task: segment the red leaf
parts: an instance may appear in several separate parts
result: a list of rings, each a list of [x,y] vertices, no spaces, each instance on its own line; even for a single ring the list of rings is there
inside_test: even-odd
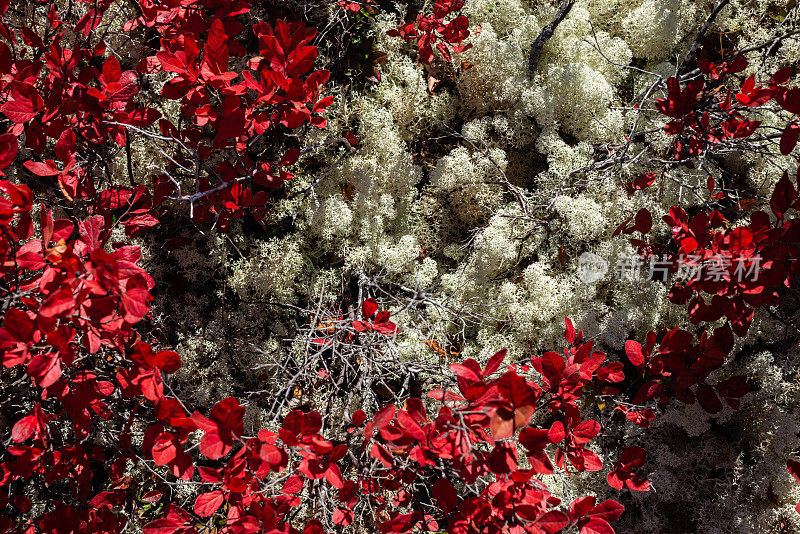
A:
[[[645,357],[642,351],[641,345],[637,342],[633,340],[628,340],[625,344],[626,355],[633,365],[637,367],[641,367],[645,362]]]
[[[30,100],[18,100],[8,100],[0,109],[12,122],[19,124],[25,123],[36,117],[37,112]]]
[[[103,17],[101,12],[93,8],[87,11],[87,12],[75,25],[75,31],[82,33],[83,37],[88,37],[91,32],[98,27],[101,22]]]
[[[787,125],[780,139],[780,153],[787,156],[793,150],[797,143],[800,132],[800,124],[794,122]]]
[[[361,332],[372,331],[373,329],[372,325],[370,323],[366,323],[361,321],[353,321],[352,326],[357,332]]]
[[[721,402],[715,391],[709,386],[705,384],[702,384],[697,387],[697,399],[703,409],[710,413],[714,414],[720,412],[723,407]]]
[[[78,226],[79,235],[81,241],[86,244],[90,252],[103,245],[100,237],[105,225],[104,218],[99,215],[88,218],[84,221],[79,221]]]
[[[45,428],[48,418],[41,409],[38,402],[30,414],[16,422],[12,429],[11,438],[16,443],[20,443],[32,437],[37,438],[45,432]]]
[[[620,234],[623,230],[625,230],[629,222],[634,218],[633,214],[626,219],[616,228],[611,237],[615,237]]]
[[[635,228],[639,231],[644,234],[648,233],[652,227],[652,216],[650,212],[646,208],[642,208],[635,216]]]
[[[375,414],[373,421],[376,427],[379,429],[385,428],[393,419],[396,411],[396,407],[392,404],[385,407]]]
[[[13,502],[17,509],[23,513],[26,514],[30,513],[32,506],[32,501],[27,497],[23,495],[15,495],[13,498]]]
[[[393,464],[392,457],[384,447],[378,443],[374,443],[370,451],[370,456],[380,461],[386,468],[391,468]]]
[[[788,178],[787,171],[783,175],[776,185],[770,200],[770,206],[773,212],[779,219],[783,219],[786,211],[797,199],[798,197],[793,185]]]
[[[0,170],[7,168],[12,163],[16,157],[18,152],[18,142],[15,135],[8,133],[0,135]],[[0,176],[5,175],[0,171]]]
[[[60,135],[55,145],[55,152],[57,157],[65,164],[73,159],[77,137],[75,133],[72,129],[66,129]]]
[[[216,432],[212,431],[213,432],[206,432],[201,439],[200,444],[200,453],[212,460],[216,460],[226,455],[230,451],[231,446],[225,443],[220,439],[220,435]]]
[[[416,510],[415,512],[407,514],[396,514],[393,518],[378,525],[378,530],[384,534],[389,533],[402,534],[411,530],[422,518],[422,514]]]
[[[379,333],[386,335],[390,335],[394,334],[397,329],[396,324],[392,322],[387,320],[389,315],[388,312],[379,312],[378,317],[381,319],[377,319],[373,325],[374,330]],[[381,314],[387,314],[381,318]]]
[[[283,167],[295,164],[301,154],[299,149],[290,149],[285,152],[278,164],[279,167]],[[367,299],[365,300],[375,302],[375,299]],[[368,319],[369,317],[364,316]]]
[[[213,406],[209,415],[211,419],[217,424],[220,431],[237,436],[239,436],[244,432],[243,423],[243,418],[245,409],[235,397],[227,397]],[[309,417],[314,413],[319,420],[319,414],[313,412],[305,417]]]
[[[228,63],[228,37],[225,33],[223,23],[219,18],[215,18],[212,23],[204,50],[204,57],[203,62],[208,65],[213,74],[219,75],[226,72]]]
[[[642,466],[646,460],[646,451],[642,447],[636,446],[628,446],[623,452],[620,458],[620,460],[625,466],[627,470],[633,469]]]
[[[104,76],[106,83],[119,82],[122,72],[119,63],[116,58],[112,55],[107,57],[103,65],[102,70],[102,75]]]
[[[587,514],[595,508],[596,498],[593,496],[586,496],[573,500],[569,508],[570,517],[574,520]]]
[[[157,367],[162,371],[168,374],[176,372],[181,366],[181,361],[180,357],[176,352],[170,351],[161,351],[156,353],[154,358],[152,364]]]
[[[42,305],[39,311],[39,315],[43,317],[50,318],[64,315],[73,310],[76,306],[75,297],[72,291],[69,287],[63,287],[49,296]]]
[[[48,353],[34,356],[28,365],[27,370],[27,374],[33,378],[39,387],[46,388],[54,384],[62,376],[61,359],[57,353]]]
[[[184,525],[188,524],[191,518],[183,509],[174,505],[169,505],[169,510],[166,517],[161,519],[156,520],[144,525],[142,530],[143,534],[191,534],[195,529],[186,529]]]
[[[203,482],[212,483],[218,483],[222,482],[222,477],[218,470],[206,467],[198,467],[199,473]]]
[[[574,428],[572,432],[576,443],[581,444],[586,443],[598,435],[601,429],[601,425],[596,421],[588,419],[583,421]]]
[[[449,368],[457,376],[464,379],[474,381],[479,381],[480,379],[478,373],[472,369],[464,365],[460,364],[451,364]]]
[[[594,517],[603,519],[608,522],[612,522],[619,518],[625,510],[624,506],[613,500],[609,499],[597,505],[588,515]]]
[[[318,54],[317,48],[313,46],[302,46],[291,51],[288,56],[286,72],[291,77],[295,77],[303,75],[307,73],[312,69]]]
[[[139,93],[138,77],[135,71],[130,70],[122,73],[119,81],[109,84],[105,88],[109,98],[112,102],[128,102]]]
[[[211,492],[200,494],[195,501],[194,506],[194,511],[198,516],[205,517],[209,517],[215,513],[220,507],[224,501],[224,497],[222,491],[216,490]]]
[[[574,344],[576,335],[575,334],[575,329],[572,321],[567,317],[565,317],[565,328],[566,326],[565,334],[565,338],[570,344]]]
[[[168,432],[163,432],[156,437],[151,450],[151,455],[155,464],[159,466],[167,465],[176,458],[178,451],[177,444],[173,435]]]
[[[354,515],[353,511],[347,509],[341,508],[337,508],[334,512],[332,516],[332,520],[334,524],[341,526],[347,526],[353,521]]]
[[[153,298],[145,287],[128,287],[121,297],[121,303],[125,313],[123,317],[125,321],[131,324],[135,324],[145,317],[150,310],[149,303]]]
[[[159,111],[152,108],[138,108],[128,113],[128,115],[120,119],[120,121],[133,126],[142,127],[150,126],[152,123],[161,118],[161,114]]]
[[[449,49],[445,43],[439,42],[436,46],[445,61],[449,62],[452,60]]]
[[[293,495],[299,493],[302,489],[304,484],[303,480],[300,476],[294,475],[289,477],[283,485],[281,491],[286,494]]]
[[[634,491],[640,491],[645,492],[650,490],[650,482],[645,479],[641,479],[638,475],[634,474],[625,481],[626,487]]]
[[[613,362],[607,366],[597,368],[597,377],[602,381],[614,383],[625,380],[625,375],[623,371],[624,365],[620,362]]]
[[[800,114],[800,88],[794,88],[792,89],[778,92],[775,99],[782,108],[790,113],[797,115]]]
[[[435,389],[427,393],[428,397],[441,402],[463,401],[464,397],[453,392],[447,390]]]
[[[789,459],[787,462],[787,467],[791,475],[800,483],[800,462],[793,460]]]
[[[44,43],[39,35],[27,26],[22,26],[21,30],[23,41],[26,45],[35,48],[45,48]]]
[[[458,502],[458,498],[457,493],[451,482],[443,478],[438,478],[432,487],[432,494],[439,506],[445,514],[449,515],[456,507]]]
[[[560,531],[569,524],[569,519],[562,511],[552,510],[543,515],[536,523],[542,529],[549,534],[558,532]]]
[[[597,517],[593,517],[585,524],[581,527],[580,534],[616,534],[608,522],[601,518]]]
[[[634,190],[641,190],[646,188],[653,184],[658,174],[654,172],[648,172],[640,175],[633,181],[631,185]]]
[[[507,349],[504,348],[495,353],[488,361],[482,375],[486,377],[492,374],[499,368],[503,361],[507,353]]]
[[[334,96],[328,96],[318,101],[314,106],[312,111],[316,113],[322,112],[334,102]]]
[[[376,300],[372,298],[368,298],[362,302],[362,314],[365,319],[371,319],[374,314],[378,311],[378,304]]]
[[[789,66],[780,69],[774,73],[770,80],[769,84],[772,86],[781,85],[787,82],[791,78],[793,71],[793,67]]]
[[[556,421],[547,432],[547,437],[551,443],[560,443],[566,436],[564,425],[561,421]]]
[[[152,504],[156,503],[164,496],[161,492],[157,490],[152,490],[144,495],[142,498],[142,501]]]
[[[26,440],[32,436],[36,427],[36,417],[32,414],[21,419],[15,423],[12,429],[12,439],[16,444]]]
[[[146,524],[142,529],[142,534],[175,534],[183,529],[183,523],[177,523],[169,519],[157,519]]]
[[[340,469],[337,465],[331,464],[325,473],[325,477],[328,482],[333,486],[338,489],[344,488],[344,480],[341,473]]]
[[[59,169],[55,165],[54,160],[48,160],[44,163],[31,161],[24,162],[23,166],[31,172],[39,176],[54,176],[60,174]]]

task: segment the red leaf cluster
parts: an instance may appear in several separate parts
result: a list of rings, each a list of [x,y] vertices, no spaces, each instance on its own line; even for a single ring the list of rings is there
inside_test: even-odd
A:
[[[704,77],[693,78],[682,90],[678,78],[672,77],[667,80],[667,97],[656,100],[655,105],[658,111],[672,119],[664,128],[667,133],[676,137],[673,143],[674,158],[683,164],[692,167],[692,160],[714,145],[751,136],[760,125],[760,121],[746,119],[743,114],[747,109],[764,105],[773,99],[784,111],[796,116],[800,114],[800,89],[785,87],[792,74],[791,66],[781,69],[772,76],[767,86],[756,86],[755,75],[749,76],[738,88],[728,84],[736,73],[743,71],[749,63],[740,54],[729,63],[714,64],[704,60],[698,61],[698,66]],[[799,120],[795,117],[784,128],[780,141],[780,153],[788,155],[796,145],[800,131]]]
[[[434,6],[434,11],[432,15],[418,15],[415,21],[401,25],[398,29],[387,32],[389,36],[400,37],[406,41],[416,41],[420,61],[425,64],[431,64],[434,59],[433,45],[447,63],[452,60],[451,52],[460,53],[472,47],[472,44],[464,45],[460,44],[469,36],[469,19],[463,15],[457,16],[448,22],[444,19],[462,10],[466,0],[437,0]]]

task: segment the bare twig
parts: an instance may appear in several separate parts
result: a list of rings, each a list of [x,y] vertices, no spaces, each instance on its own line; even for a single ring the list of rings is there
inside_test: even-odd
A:
[[[567,16],[576,0],[562,0],[562,1],[556,13],[555,19],[543,28],[531,46],[528,65],[529,74],[532,78],[537,71],[539,59],[543,48],[545,44],[553,35],[557,27],[564,19]]]
[[[721,0],[715,9],[713,9],[698,33],[690,49],[678,67],[678,73],[682,72],[686,66],[696,53],[700,41],[716,18],[719,13],[731,0]]]

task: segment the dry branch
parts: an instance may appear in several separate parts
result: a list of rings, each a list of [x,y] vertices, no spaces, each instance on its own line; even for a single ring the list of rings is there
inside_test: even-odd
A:
[[[528,68],[531,78],[537,72],[539,59],[543,48],[545,44],[552,36],[558,26],[568,14],[576,0],[562,0],[562,1],[556,13],[555,19],[543,28],[531,46]]]

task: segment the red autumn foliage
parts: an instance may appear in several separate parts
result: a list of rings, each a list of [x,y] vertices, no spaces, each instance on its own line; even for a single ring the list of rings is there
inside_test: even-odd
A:
[[[712,209],[702,210],[690,218],[682,208],[675,206],[662,219],[671,229],[671,242],[667,244],[631,239],[632,243],[651,264],[661,265],[668,275],[679,273],[689,276],[670,284],[669,299],[676,304],[687,304],[688,319],[694,324],[709,323],[724,320],[725,324],[711,332],[703,331],[698,341],[686,330],[675,329],[658,338],[654,332],[649,333],[644,347],[634,340],[626,343],[626,358],[644,375],[632,400],[636,405],[655,399],[661,407],[676,398],[686,403],[698,402],[707,412],[716,413],[723,409],[723,402],[734,409],[748,389],[745,377],[733,377],[716,384],[705,383],[710,374],[722,366],[734,346],[733,335],[746,336],[757,308],[778,305],[782,288],[794,287],[797,283],[800,234],[800,223],[788,213],[800,209],[797,187],[785,172],[772,192],[769,205],[773,216],[760,210],[750,214],[744,224],[731,229],[721,211]],[[698,66],[705,77],[695,78],[682,89],[677,78],[669,78],[667,98],[656,100],[656,109],[673,120],[664,129],[675,138],[672,149],[677,162],[691,166],[692,160],[715,145],[752,136],[760,123],[745,119],[743,114],[749,109],[774,99],[784,111],[797,115],[798,91],[785,86],[791,75],[791,69],[781,69],[772,76],[767,87],[756,87],[752,75],[736,89],[732,75],[743,70],[748,62],[741,56],[717,66],[701,59]],[[651,232],[652,218],[642,210],[636,216],[637,222],[631,226],[632,217],[622,223],[615,233]],[[654,413],[618,405],[617,409],[637,424],[648,427]],[[795,146],[791,139],[794,122],[790,122],[782,135],[779,151],[787,155]],[[649,182],[654,173],[646,173],[633,182],[632,191]],[[724,190],[711,197],[719,202],[728,198]],[[708,190],[713,193],[715,182],[709,178]]]
[[[613,487],[617,489],[626,488],[637,491],[649,491],[650,485],[647,480],[642,480],[633,470],[639,468],[645,463],[646,453],[642,447],[632,446],[625,449],[617,462],[615,463],[614,468],[608,475],[608,483]]]
[[[584,406],[584,392],[612,400],[628,421],[645,428],[656,414],[646,403],[697,402],[710,414],[735,406],[748,389],[744,376],[706,383],[733,350],[733,336],[746,334],[755,309],[777,303],[780,285],[796,285],[800,226],[786,214],[799,210],[797,187],[785,173],[770,197],[772,215],[756,211],[747,225],[725,230],[719,212],[689,216],[676,206],[666,218],[676,249],[706,269],[717,255],[743,257],[747,269],[760,257],[763,279],[740,281],[730,265],[713,281],[699,280],[671,288],[670,299],[688,306],[689,319],[696,324],[726,319],[727,324],[697,338],[681,328],[625,344],[626,363],[611,360],[566,319],[566,349],[532,356],[529,364],[505,364],[507,351],[497,351],[484,366],[469,358],[449,366],[455,378],[446,386],[387,405],[372,415],[356,410],[346,424],[347,437],[315,410],[291,410],[275,430],[245,433],[246,401],[227,397],[202,414],[171,395],[163,377],[180,370],[181,356],[142,335],[156,283],[143,267],[139,248],[111,238],[119,224],[129,238],[159,224],[169,197],[190,203],[193,219],[222,227],[251,210],[260,219],[270,192],[292,177],[287,168],[297,162],[301,151],[281,144],[272,158],[250,151],[260,139],[276,138],[309,124],[322,128],[333,96],[321,97],[330,73],[316,69],[315,30],[297,22],[258,21],[246,29],[238,17],[250,11],[249,1],[210,0],[157,2],[138,0],[139,14],[124,29],[151,32],[158,44],[138,65],[121,65],[96,33],[112,2],[99,0],[73,21],[46,2],[32,5],[33,19],[22,24],[0,23],[0,110],[8,124],[0,139],[0,172],[18,160],[23,139],[25,159],[19,166],[79,206],[85,215],[60,220],[43,204],[34,222],[32,190],[26,186],[0,180],[0,278],[7,296],[0,335],[0,361],[17,382],[2,406],[10,421],[0,454],[0,532],[109,533],[125,532],[132,514],[142,513],[144,534],[200,534],[212,520],[226,534],[266,532],[322,534],[324,523],[295,513],[299,506],[314,508],[316,495],[332,495],[331,522],[342,529],[370,510],[380,532],[400,533],[412,531],[557,533],[575,527],[583,534],[608,533],[625,508],[615,501],[586,496],[563,504],[540,479],[541,474],[601,471],[604,464],[593,449],[603,429]],[[781,70],[762,88],[751,78],[714,102],[722,116],[698,113],[698,105],[714,98],[701,78],[682,89],[675,77],[657,108],[672,119],[666,130],[676,136],[674,158],[687,164],[714,143],[749,137],[760,124],[743,118],[745,110],[773,100],[788,113],[800,114],[800,91],[784,87],[791,73]],[[130,147],[133,134],[165,142],[177,150],[153,186],[107,187],[97,161],[102,149]],[[393,33],[417,45],[422,63],[434,60],[433,45],[447,62],[470,34],[462,0],[439,0],[432,11]],[[348,342],[382,342],[399,331],[390,314],[369,297],[341,336]],[[606,478],[614,489],[647,490],[645,449],[626,447]],[[165,117],[140,95],[147,74],[169,73],[160,96],[180,103],[182,118]],[[744,68],[742,57],[728,62],[698,66],[717,85]],[[649,234],[654,220],[648,210],[641,210],[622,225],[618,232]],[[794,118],[781,133],[780,152],[789,154],[797,143],[798,127]],[[185,195],[174,175],[193,168],[196,190]],[[170,486],[176,479],[196,487],[192,500],[179,499]],[[632,192],[650,187],[658,175],[646,172],[629,185]],[[133,465],[155,475],[147,480],[127,474]],[[636,242],[645,254],[661,253],[656,243]],[[797,479],[799,463],[788,459],[787,468]],[[358,2],[338,2],[346,10],[357,13]],[[225,150],[233,162],[211,159]],[[339,340],[320,338],[321,347]],[[11,4],[0,3],[4,18]]]
[[[395,333],[397,329],[395,323],[389,321],[390,313],[387,311],[378,311],[378,304],[374,299],[368,298],[362,304],[362,315],[365,321],[353,321],[352,326],[358,332],[375,332],[386,335],[391,335]]]
[[[373,0],[365,0],[361,2],[357,1],[342,0],[338,1],[336,5],[350,13],[358,13],[364,7],[373,3]]]
[[[416,41],[420,61],[425,64],[431,64],[434,59],[433,45],[447,63],[452,60],[451,52],[460,53],[472,47],[472,44],[462,45],[463,41],[469,37],[469,19],[463,15],[458,15],[445,23],[445,19],[458,12],[464,7],[466,0],[437,0],[432,15],[418,15],[415,21],[401,25],[398,29],[387,32],[389,36],[400,37],[406,41]]]
[[[353,414],[353,442],[337,443],[325,438],[320,413],[292,411],[284,418],[278,434],[262,429],[257,436],[244,437],[244,409],[234,397],[219,401],[206,416],[196,411],[189,415],[183,404],[165,394],[162,376],[180,368],[180,357],[172,351],[155,351],[132,328],[146,315],[151,285],[137,264],[138,252],[127,246],[106,254],[102,217],[80,223],[76,240],[71,225],[53,219],[43,210],[43,237],[21,247],[16,239],[5,244],[8,269],[27,272],[32,297],[25,300],[25,309],[10,309],[1,332],[4,366],[23,366],[40,400],[12,428],[13,445],[0,463],[3,486],[16,492],[40,479],[51,485],[66,474],[77,500],[57,501],[34,517],[29,506],[17,504],[18,514],[3,523],[4,533],[18,526],[52,528],[54,532],[121,532],[127,524],[119,508],[138,489],[123,477],[126,464],[144,462],[168,467],[174,477],[189,481],[199,477],[203,485],[190,512],[173,502],[166,505],[165,515],[144,526],[146,533],[197,532],[195,519],[225,514],[228,532],[255,532],[276,527],[296,532],[320,529],[315,519],[295,528],[289,514],[303,488],[322,479],[340,494],[334,521],[341,526],[349,524],[357,507],[370,506],[382,510],[381,532],[409,532],[417,523],[446,524],[451,532],[462,532],[477,515],[498,531],[513,523],[532,532],[557,532],[572,524],[605,524],[619,516],[620,506],[603,516],[594,508],[580,513],[557,510],[559,502],[534,475],[554,471],[547,448],[555,449],[555,465],[565,470],[565,458],[577,471],[601,469],[599,458],[585,447],[601,430],[596,420],[583,420],[576,401],[585,385],[596,380],[605,358],[568,323],[567,338],[574,340],[562,356],[552,352],[531,361],[544,376],[541,385],[510,369],[501,370],[506,351],[499,351],[482,370],[473,359],[454,366],[459,392],[435,391],[428,394],[440,408],[430,416],[422,399],[408,398],[403,407],[389,405],[369,419],[362,413]],[[68,423],[76,439],[90,438],[96,418],[108,420],[124,405],[132,411],[114,446],[65,446],[55,424]],[[28,189],[4,182],[3,214],[26,214],[32,208]],[[462,499],[454,489],[456,484],[472,483],[484,475],[495,478],[478,496]],[[150,413],[142,445],[135,443],[129,427],[136,412]],[[528,426],[532,413],[545,408],[556,420],[550,429]],[[276,473],[285,473],[282,492],[269,496],[259,488]],[[444,516],[402,511],[432,498]],[[379,315],[377,302],[369,299],[361,305],[366,319]],[[518,454],[530,455],[532,469],[519,469]],[[194,453],[187,440],[198,430],[203,434]],[[109,472],[102,478],[87,467],[100,463]],[[430,483],[431,496],[413,491],[420,484]],[[150,499],[160,500],[163,492],[152,490]],[[6,234],[14,230],[5,216]],[[12,259],[25,255],[24,266]],[[374,319],[377,329],[388,322]],[[50,247],[54,235],[60,244]],[[12,492],[20,504],[23,495]]]
[[[67,199],[88,201],[100,215],[117,217],[131,234],[158,223],[158,205],[168,196],[190,204],[192,217],[225,228],[229,220],[251,212],[262,218],[269,192],[293,176],[285,168],[295,163],[300,152],[293,147],[266,159],[247,153],[259,139],[274,132],[297,129],[306,124],[326,126],[321,114],[333,101],[333,97],[320,97],[330,73],[313,69],[318,50],[309,44],[316,32],[300,23],[258,21],[252,28],[258,48],[248,51],[238,39],[245,29],[235,16],[249,12],[249,3],[207,2],[193,10],[179,3],[156,4],[145,0],[139,3],[141,15],[125,26],[129,33],[141,25],[160,36],[159,48],[139,63],[124,69],[94,32],[112,2],[102,2],[79,21],[61,19],[55,8],[35,7],[50,29],[39,36],[33,28],[23,25],[19,34],[3,24],[0,30],[11,46],[0,41],[0,111],[13,125],[0,141],[0,169],[6,168],[17,154],[13,137],[24,137],[26,146],[37,159],[47,155],[44,161],[31,160],[23,163],[31,173],[53,180]],[[99,148],[110,142],[129,151],[134,135],[147,142],[166,141],[177,150],[171,158],[171,166],[155,179],[154,193],[139,188],[98,190],[105,176],[95,163],[100,155]],[[142,80],[160,71],[172,75],[161,91],[161,97],[181,102],[181,118],[166,118],[151,104],[137,104],[152,100],[152,95],[141,96]],[[207,162],[212,152],[230,148],[236,155],[237,164]],[[192,194],[181,190],[182,173],[190,167],[194,174],[195,190]],[[13,53],[15,43],[20,39],[31,53],[27,58]],[[108,196],[121,197],[109,207]],[[76,39],[65,39],[69,31],[74,31]],[[48,143],[55,143],[55,153],[49,151]],[[158,133],[147,128],[157,124]]]
[[[760,125],[762,121],[746,119],[745,115],[752,108],[761,106],[773,99],[784,111],[794,115],[800,114],[800,88],[789,89],[785,85],[793,73],[790,67],[779,70],[771,78],[767,86],[757,86],[753,75],[737,86],[733,75],[745,69],[749,62],[742,56],[738,56],[730,62],[717,65],[704,61],[698,61],[699,70],[704,76],[693,78],[683,89],[677,77],[672,77],[667,80],[668,93],[666,98],[656,100],[655,105],[658,111],[672,119],[664,128],[667,133],[674,136],[673,153],[675,160],[687,166],[693,166],[692,160],[707,151],[710,147],[735,140],[750,137]],[[780,151],[784,154],[790,154],[797,141],[797,117],[785,127],[780,144]]]

